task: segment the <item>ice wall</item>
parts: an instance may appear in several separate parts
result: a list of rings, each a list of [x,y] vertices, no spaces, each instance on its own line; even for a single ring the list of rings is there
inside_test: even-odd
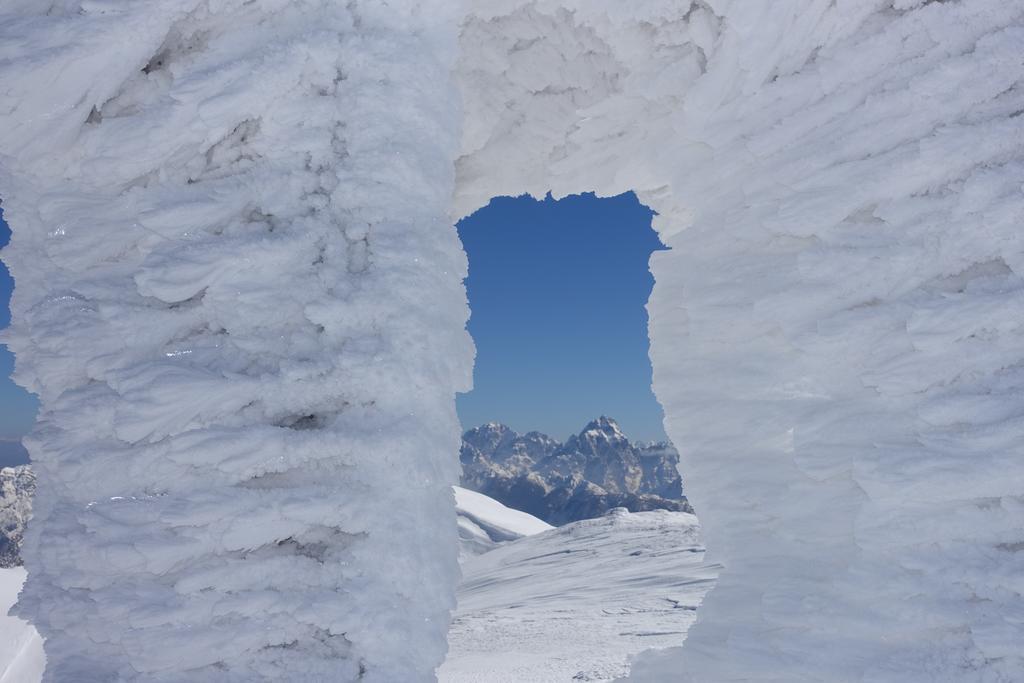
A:
[[[465,214],[499,193],[633,190],[660,214],[655,225],[673,251],[656,255],[650,308],[655,381],[713,557],[728,566],[682,650],[640,661],[634,677],[654,681],[1015,681],[1024,678],[1022,355],[1024,24],[1021,1],[809,0],[482,0],[458,9],[454,3],[302,0],[0,0],[0,191],[15,238],[4,256],[18,282],[10,343],[19,356],[17,379],[43,397],[42,422],[28,443],[40,478],[36,514],[25,544],[28,586],[19,608],[46,636],[50,680],[428,680],[441,655],[456,571],[451,493],[459,437],[451,393],[466,386],[471,346],[464,333],[463,258],[446,211]],[[462,86],[465,128],[454,182],[460,118],[453,68]]]
[[[578,0],[499,0],[476,4],[463,29],[461,67],[467,121],[457,196],[458,212],[472,211],[494,194],[636,191],[660,215],[654,224],[673,251],[654,255],[656,283],[650,304],[655,390],[666,411],[668,432],[683,453],[688,492],[704,524],[709,555],[727,566],[682,648],[640,660],[632,678],[651,681],[1016,681],[1024,679],[1024,424],[1022,420],[1024,260],[1024,2],[991,0],[961,2],[769,0],[619,3]]]
[[[28,443],[40,485],[23,554],[30,577],[16,612],[34,623],[46,638],[47,681],[426,681],[440,662],[457,573],[457,546],[450,484],[457,479],[459,432],[452,393],[467,388],[472,346],[465,333],[464,258],[448,216],[458,135],[457,97],[451,77],[457,21],[445,2],[331,2],[327,0],[0,0],[0,194],[14,237],[3,256],[17,282],[9,343],[17,355],[17,380],[42,396],[41,420]]]

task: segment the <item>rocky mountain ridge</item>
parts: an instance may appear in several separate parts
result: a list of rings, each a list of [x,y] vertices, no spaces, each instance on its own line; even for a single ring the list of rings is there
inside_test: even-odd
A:
[[[26,525],[31,515],[32,497],[35,491],[35,475],[27,464],[14,467],[0,468],[0,568],[7,568],[21,565],[19,550],[22,536]]]
[[[614,419],[602,415],[563,443],[539,432],[521,434],[500,423],[489,423],[465,432],[460,455],[463,467],[462,486],[489,496],[510,507],[527,512],[551,524],[557,525],[600,516],[615,507],[623,507],[632,512],[655,510],[693,512],[682,493],[682,482],[677,467],[679,460],[678,452],[668,443],[644,444],[633,443],[625,436]]]

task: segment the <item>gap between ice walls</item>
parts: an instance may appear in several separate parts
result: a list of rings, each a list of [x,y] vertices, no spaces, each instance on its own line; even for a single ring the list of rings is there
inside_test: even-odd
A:
[[[463,10],[447,2],[156,0],[135,6],[7,0],[0,25],[17,47],[0,67],[6,124],[0,132],[0,189],[14,237],[4,256],[17,282],[9,343],[18,356],[17,380],[42,397],[39,426],[27,442],[38,472],[36,515],[25,541],[28,584],[17,609],[47,637],[48,680],[313,680],[428,681],[441,658],[457,572],[451,493],[459,446],[453,392],[467,389],[472,345],[465,333],[464,259],[451,223],[499,194],[638,193],[669,251],[655,254],[649,313],[655,390],[684,463],[711,557],[727,566],[681,650],[640,658],[632,676],[638,680],[993,681],[1023,678],[1020,528],[1023,428],[1013,408],[1020,398],[1024,109],[1021,7],[1005,0],[970,2],[759,0],[728,2],[490,0]],[[411,486],[394,488],[396,469]]]

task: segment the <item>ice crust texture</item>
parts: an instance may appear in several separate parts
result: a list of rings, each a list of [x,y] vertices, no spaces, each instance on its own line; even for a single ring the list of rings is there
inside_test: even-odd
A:
[[[141,0],[133,3],[7,0],[1,2],[0,194],[15,235],[3,256],[17,282],[9,344],[17,355],[17,381],[41,395],[41,420],[27,443],[39,481],[33,520],[23,546],[30,579],[15,611],[36,625],[47,643],[47,681],[428,681],[442,660],[458,569],[451,483],[457,480],[459,435],[453,392],[468,389],[472,353],[462,279],[467,266],[449,216],[460,127],[453,74],[457,19],[442,1],[390,8],[379,3],[306,0]]]
[[[506,1],[479,8],[462,33],[466,128],[458,181],[458,213],[474,209],[495,194],[635,191],[657,214],[654,225],[670,250],[653,255],[654,290],[649,304],[655,393],[665,409],[668,435],[680,449],[689,498],[701,517],[709,559],[726,565],[681,650],[637,666],[632,678],[652,682],[799,681],[1024,681],[1024,423],[1021,419],[1024,279],[1024,2],[1000,0],[958,2],[785,0],[596,2],[592,0]]]
[[[1022,335],[1024,176],[1024,5],[1018,0],[705,0],[484,0],[460,17],[456,3],[172,0],[134,2],[1,0],[0,192],[15,236],[4,256],[17,282],[10,343],[18,355],[17,380],[42,396],[42,421],[29,441],[40,491],[23,550],[30,579],[18,610],[46,636],[49,680],[181,680],[248,680],[272,678],[392,681],[427,680],[441,656],[457,570],[452,497],[459,443],[451,392],[466,388],[471,354],[465,334],[464,259],[450,223],[498,194],[638,191],[670,251],[654,254],[650,325],[654,380],[712,559],[727,566],[681,650],[639,659],[632,677],[652,681],[1018,681],[1024,678]]]

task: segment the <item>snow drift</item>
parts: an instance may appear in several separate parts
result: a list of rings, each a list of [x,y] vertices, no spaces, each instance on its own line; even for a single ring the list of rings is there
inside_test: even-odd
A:
[[[1009,681],[1024,678],[1024,619],[1022,355],[1024,127],[1024,8],[1017,0],[757,0],[733,1],[484,0],[462,15],[454,3],[299,0],[143,0],[127,5],[89,0],[4,0],[0,5],[0,190],[15,237],[4,255],[17,282],[10,344],[18,355],[17,380],[42,397],[42,420],[27,444],[39,475],[36,514],[25,539],[28,584],[18,608],[47,638],[49,680],[250,680],[285,676],[404,681],[427,680],[441,656],[456,574],[450,484],[456,479],[458,435],[451,394],[467,387],[471,348],[465,335],[464,260],[447,213],[466,214],[497,194],[638,191],[670,251],[655,254],[650,308],[654,380],[712,556],[727,567],[680,654],[636,669],[693,681]],[[459,110],[452,72],[462,87],[462,152],[457,161]]]
[[[546,531],[555,528],[545,522],[527,513],[507,507],[499,502],[483,494],[456,486],[454,490],[460,543],[460,561],[464,561],[475,555],[490,551],[499,544]]]

